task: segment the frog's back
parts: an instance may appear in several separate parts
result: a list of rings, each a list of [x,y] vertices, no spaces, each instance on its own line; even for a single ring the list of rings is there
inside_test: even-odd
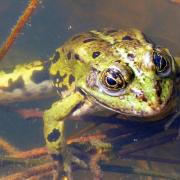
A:
[[[94,62],[94,59],[99,59],[97,58],[100,54],[102,58],[102,52],[104,56],[109,54],[109,52],[116,43],[125,45],[126,43],[127,47],[127,48],[134,47],[138,46],[138,44],[147,44],[147,40],[142,32],[136,29],[130,29],[124,30],[120,29],[118,30],[110,29],[104,28],[106,29],[98,30],[94,30],[84,33],[79,34],[73,37],[63,45],[63,49],[66,55],[68,60],[76,60],[81,61],[85,63]]]

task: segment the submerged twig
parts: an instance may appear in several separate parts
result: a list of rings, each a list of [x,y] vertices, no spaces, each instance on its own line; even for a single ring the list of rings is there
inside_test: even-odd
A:
[[[39,165],[48,161],[46,160],[49,158],[41,158],[37,159],[39,158],[33,159],[25,159],[17,158],[9,156],[0,156],[0,160],[1,166],[4,164],[13,164],[15,165],[20,164],[28,166],[32,166]]]
[[[0,149],[1,149],[6,152],[6,153],[11,155],[15,154],[19,152],[15,147],[2,138],[0,138]]]
[[[174,180],[176,180],[180,179],[180,176],[172,175],[167,174],[159,172],[148,170],[143,170],[135,167],[127,166],[111,165],[101,165],[102,170],[108,172],[118,173],[133,174],[147,176],[149,176],[163,178]]]
[[[129,154],[131,155],[126,155],[122,158],[124,159],[139,160],[153,161],[154,162],[160,163],[175,164],[180,164],[180,159],[175,159],[163,158],[151,156],[139,155],[135,155]]]
[[[133,128],[127,127],[125,133],[130,135],[124,137],[124,131],[123,133],[116,131],[124,128],[122,125],[121,128],[116,128],[120,126],[117,124],[108,131],[106,128],[94,133],[95,134],[88,132],[97,128],[98,124],[95,123],[85,128],[71,136],[67,140],[67,144],[70,145],[78,157],[85,158],[88,162],[89,157],[93,157],[93,152],[94,154],[95,149],[91,148],[89,150],[88,146],[90,146],[89,142],[94,139],[103,139],[108,140],[114,144],[118,143],[121,146],[116,146],[120,149],[115,149],[107,154],[108,159],[112,154],[112,158],[117,155],[121,158],[128,158],[128,156],[133,159],[133,157],[138,160],[144,158],[131,155],[132,153],[141,151],[145,149],[154,147],[171,141],[176,139],[177,132],[173,129],[165,133],[159,134],[161,135],[151,137],[149,133],[155,134],[158,132],[162,132],[161,129],[156,129],[150,133],[146,130],[143,136],[141,135],[138,139],[140,143],[132,141],[133,132]],[[40,168],[40,172],[38,167],[43,167],[42,165],[47,164],[48,160],[51,162],[51,158],[48,154],[47,148],[43,147],[27,151],[17,151],[16,153],[8,154],[10,155],[0,159],[3,165],[10,164],[23,164],[28,167],[32,166],[36,169],[29,168],[26,170],[19,173],[12,174],[9,177],[7,176],[3,178],[10,177],[23,177],[34,178],[37,176],[41,177],[48,176],[52,177],[55,173],[51,172],[56,170],[56,168],[49,169],[51,170],[46,171],[46,165],[44,170]],[[167,179],[177,179],[176,176],[170,175],[155,171],[144,170],[139,168],[129,167],[124,167],[118,166],[118,167],[107,165],[102,164],[103,171],[108,171],[120,173],[125,173],[156,177],[163,177]],[[101,173],[98,164],[96,156],[92,160],[89,168],[95,172],[92,173],[95,173],[97,178],[101,179]],[[160,162],[171,163],[171,160],[167,159],[160,159]],[[159,159],[152,158],[152,161],[158,161]],[[75,170],[79,169],[79,167],[75,166]],[[119,139],[114,140],[117,135]],[[143,159],[151,161],[151,156],[149,159]],[[126,143],[122,143],[122,141],[127,141]],[[128,133],[128,128],[131,133]],[[131,141],[127,140],[131,138]]]
[[[16,180],[25,179],[38,175],[43,174],[48,172],[49,173],[50,173],[56,169],[57,163],[53,162],[54,163],[50,162],[52,163],[45,163],[45,164],[33,167],[25,171],[16,173],[14,174],[2,177],[1,176],[1,180]]]
[[[119,151],[119,156],[122,157],[126,156],[130,154],[144,150],[150,148],[155,148],[153,147],[157,146],[170,142],[174,141],[176,136],[177,136],[177,132],[173,132],[169,133],[169,134],[159,138],[153,139],[155,140],[150,142],[152,143],[146,142],[142,143],[142,141],[140,144],[136,144],[132,145],[135,147],[129,148],[130,147],[126,148],[125,148]]]
[[[25,24],[31,16],[35,9],[36,9],[39,2],[39,0],[30,0],[28,5],[26,9],[25,9],[23,13],[19,18],[16,24],[12,29],[10,34],[0,49],[0,59],[1,61],[6,54],[12,45],[19,34],[23,28]]]
[[[37,165],[33,167],[24,171],[12,174],[7,176],[1,177],[1,180],[18,180],[24,178],[30,178],[36,176],[53,176],[52,170],[53,172],[56,168],[57,170],[57,164],[54,162],[46,163],[44,164],[43,165],[41,160],[28,160],[28,165]],[[102,171],[107,172],[117,173],[132,174],[140,175],[145,176],[158,177],[174,180],[176,180],[180,179],[180,177],[176,175],[171,175],[164,173],[155,171],[147,170],[143,170],[139,168],[130,166],[111,165],[107,164],[101,164],[100,166],[102,170]],[[22,164],[27,164],[26,160],[19,160],[19,163]],[[78,168],[76,167],[75,169],[77,170]]]

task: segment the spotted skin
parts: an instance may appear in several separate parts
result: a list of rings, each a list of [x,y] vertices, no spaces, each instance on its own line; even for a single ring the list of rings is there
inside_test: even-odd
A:
[[[168,79],[160,79],[156,74],[155,69],[155,65],[152,59],[153,59],[154,45],[146,41],[147,37],[144,37],[144,34],[135,29],[122,30],[114,29],[105,29],[101,30],[93,30],[89,32],[78,35],[65,42],[63,46],[57,49],[55,54],[52,58],[52,61],[58,52],[61,56],[55,63],[53,62],[50,68],[50,76],[61,97],[64,98],[75,92],[79,89],[93,97],[98,104],[105,106],[110,109],[126,115],[126,113],[131,116],[143,117],[147,116],[148,117],[158,114],[168,101],[168,97],[171,96],[173,89],[173,79],[174,75]],[[127,87],[125,91],[127,95],[122,94],[119,98],[117,97],[107,96],[107,94],[98,92],[99,87],[97,84],[98,74],[111,65],[117,66],[125,72],[127,81],[134,79],[132,83],[126,81]],[[175,65],[172,57],[172,73],[175,74]],[[167,52],[168,56],[171,56],[168,51]],[[130,101],[132,105],[128,105]],[[94,73],[91,73],[93,69]],[[134,78],[130,78],[131,75]]]
[[[57,129],[53,129],[53,131],[49,134],[47,138],[48,140],[48,141],[52,142],[58,140],[58,139],[61,135],[60,131]]]
[[[60,54],[57,50],[54,55],[54,56],[51,61],[53,62],[51,63],[56,63],[60,58]]]
[[[142,121],[157,121],[164,117],[173,111],[174,107],[172,102],[172,98],[174,94],[174,84],[176,76],[176,65],[172,56],[166,48],[159,49],[146,38],[139,30],[133,29],[124,30],[114,29],[104,29],[102,30],[94,30],[74,36],[57,49],[51,59],[51,65],[49,69],[49,73],[53,84],[60,96],[60,100],[53,103],[51,107],[44,112],[44,134],[47,146],[53,157],[62,157],[65,167],[70,166],[72,160],[66,152],[65,129],[64,121],[70,116],[81,116],[82,114],[104,109],[110,109],[114,114],[118,113],[121,118]],[[156,65],[162,63],[165,58],[170,66],[162,72],[165,74],[158,75]],[[158,59],[159,63],[154,63],[153,55],[155,51],[165,52],[166,59],[163,55]],[[54,129],[59,130],[61,136],[54,138]],[[53,58],[60,54],[59,59]]]
[[[25,83],[22,77],[23,76],[19,76],[17,80],[14,81],[10,78],[8,81],[8,86],[3,88],[3,87],[1,88],[5,91],[7,91],[11,92],[15,90],[16,89],[23,89],[25,87]]]
[[[72,73],[70,68],[71,60],[72,55],[70,50],[66,51],[66,49],[58,48],[60,49],[57,49],[55,54],[61,54],[61,58],[59,55],[59,59],[54,62],[53,58],[54,60],[55,55],[50,58],[51,63],[52,62],[51,66],[49,70],[50,78],[52,81],[53,85],[56,89],[58,93],[62,98],[66,96],[71,94],[71,92],[73,92],[75,88],[75,79]],[[66,64],[68,63],[69,65]],[[60,67],[62,68],[59,68]]]
[[[18,65],[13,68],[10,68],[10,70],[1,70],[0,73],[0,104],[7,104],[15,102],[31,100],[36,99],[40,99],[46,97],[50,97],[55,96],[54,92],[54,88],[51,84],[51,82],[49,79],[49,73],[48,71],[50,63],[45,61],[37,60],[33,62],[28,64],[24,64]]]
[[[85,113],[91,112],[98,109],[106,109],[111,110],[114,114],[118,113],[121,118],[138,120],[143,122],[146,121],[157,121],[171,113],[175,109],[173,101],[176,77],[176,67],[180,67],[180,63],[176,64],[168,49],[159,47],[147,40],[143,33],[136,29],[128,29],[124,30],[118,29],[105,29],[99,30],[94,30],[77,35],[65,42],[62,46],[58,48],[50,59],[49,65],[45,66],[42,62],[38,61],[31,64],[17,66],[14,71],[10,73],[0,72],[0,93],[10,93],[20,91],[21,93],[26,92],[32,95],[32,91],[30,87],[34,87],[34,92],[45,82],[50,84],[59,94],[59,100],[53,103],[51,107],[45,111],[43,116],[44,126],[44,137],[48,148],[53,157],[60,157],[64,162],[64,167],[68,167],[72,160],[66,150],[65,129],[65,119],[70,116],[79,116]],[[155,60],[154,53],[161,54]],[[38,94],[46,92],[41,89]],[[160,66],[163,63],[169,66]],[[49,93],[52,90],[47,88]],[[51,78],[46,81],[47,77]],[[46,89],[47,83],[44,87]]]

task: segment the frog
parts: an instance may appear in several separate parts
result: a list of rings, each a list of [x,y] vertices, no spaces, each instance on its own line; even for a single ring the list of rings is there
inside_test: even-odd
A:
[[[44,138],[49,152],[54,160],[63,162],[65,172],[70,172],[70,167],[72,163],[76,163],[81,166],[86,167],[86,164],[71,153],[66,142],[66,122],[69,117],[79,117],[89,113],[100,113],[105,110],[110,112],[125,120],[133,120],[143,122],[153,122],[161,120],[176,110],[176,104],[174,101],[176,93],[176,83],[178,78],[180,63],[180,59],[173,57],[167,48],[157,45],[148,38],[139,29],[121,29],[106,28],[99,30],[93,30],[76,35],[68,40],[63,45],[56,49],[54,55],[44,62],[37,60],[32,63],[19,65],[11,72],[0,71],[0,93],[3,93],[2,101],[7,103],[12,100],[21,101],[24,97],[32,99],[34,98],[51,95],[56,91],[59,96],[58,100],[52,104],[52,106],[45,110],[43,115],[44,129]],[[98,142],[98,148],[102,146],[111,149],[111,145],[104,145],[104,143]],[[7,94],[8,98],[4,95]]]
[[[52,154],[65,154],[66,150],[65,129],[65,120],[70,116],[79,116],[93,109],[99,111],[98,106],[103,109],[107,109],[115,113],[118,113],[121,118],[143,121],[155,121],[160,120],[175,109],[174,104],[172,100],[174,96],[175,86],[175,82],[177,71],[177,65],[173,57],[168,49],[158,46],[153,43],[140,31],[136,29],[121,30],[107,29],[102,30],[94,30],[77,35],[65,42],[63,46],[57,49],[53,57],[50,58],[51,64],[49,69],[49,73],[55,88],[62,98],[53,104],[50,109],[46,110],[43,117],[44,121],[44,133],[47,146]]]

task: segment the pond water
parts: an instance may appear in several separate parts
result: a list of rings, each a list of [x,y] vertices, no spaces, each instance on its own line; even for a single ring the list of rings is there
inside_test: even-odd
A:
[[[46,0],[42,0],[41,3],[11,48],[0,65],[0,69],[11,67],[20,63],[30,62],[36,59],[47,59],[54,53],[55,49],[61,45],[69,38],[77,33],[95,29],[99,29],[104,27],[123,28],[137,28],[141,30],[158,44],[163,45],[170,49],[174,56],[180,56],[180,35],[179,31],[180,27],[180,5],[173,3],[167,0],[140,0],[136,1],[128,0],[90,0],[56,0],[50,1]],[[26,150],[44,145],[42,124],[41,120],[24,120],[20,115],[15,112],[11,112],[6,106],[0,109],[0,137],[2,137],[12,144],[20,149]],[[28,0],[0,0],[0,43],[2,44],[10,32],[12,27],[16,22],[21,13],[27,5]],[[124,160],[120,159],[112,162],[115,164],[128,165],[136,165],[141,169],[157,170],[170,175],[180,175],[180,163],[160,163],[148,161]],[[152,148],[146,148],[137,155],[151,156],[174,159],[180,161],[179,145],[179,141],[171,141],[171,142]],[[56,97],[48,99],[31,101],[22,103],[14,103],[10,105],[10,109],[15,108],[36,108],[45,109],[50,106],[53,101],[59,97]],[[106,173],[102,180],[131,179],[145,179],[152,180],[161,179],[160,177],[156,178],[135,175],[131,175],[123,173]],[[75,174],[76,179],[90,180],[93,177],[85,171],[77,171]],[[5,169],[0,172],[0,176],[7,173]]]

